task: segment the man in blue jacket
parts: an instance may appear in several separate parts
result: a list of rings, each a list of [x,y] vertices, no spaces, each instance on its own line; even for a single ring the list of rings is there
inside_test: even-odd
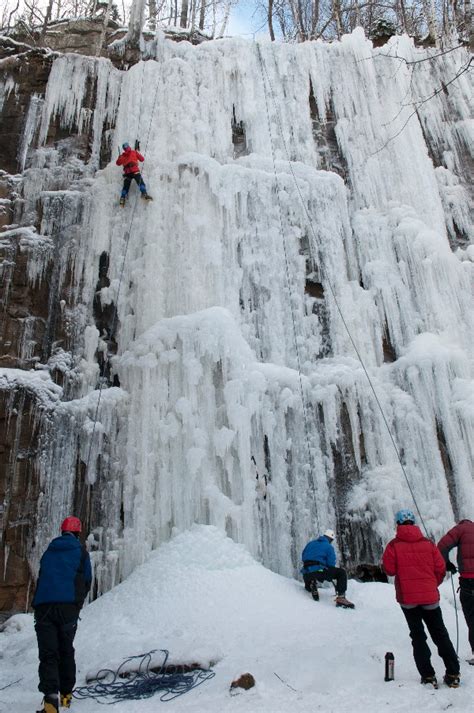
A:
[[[312,596],[315,601],[319,601],[319,596],[317,583],[325,581],[335,581],[336,597],[335,601],[337,607],[354,608],[354,604],[345,597],[347,586],[347,575],[344,569],[336,567],[336,554],[332,543],[335,537],[333,530],[329,529],[315,540],[310,541],[305,547],[302,554],[303,567],[301,571],[303,575],[306,590],[311,592]]]
[[[73,642],[75,636],[79,614],[91,585],[92,577],[90,558],[84,546],[79,540],[79,535],[82,529],[81,520],[71,516],[64,520],[61,527],[61,536],[52,540],[41,559],[37,585],[32,605],[35,612],[35,624],[39,653],[39,689],[44,695],[42,713],[57,713],[60,705],[69,709],[71,703],[76,673]]]

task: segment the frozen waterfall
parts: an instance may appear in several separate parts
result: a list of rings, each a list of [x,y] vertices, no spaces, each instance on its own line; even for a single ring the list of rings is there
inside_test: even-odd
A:
[[[383,543],[391,536],[394,510],[414,506],[387,429],[350,336],[370,375],[428,529],[437,536],[458,517],[473,515],[474,402],[472,281],[474,256],[466,159],[474,140],[468,107],[473,88],[465,72],[444,92],[437,92],[467,61],[463,49],[417,64],[435,50],[416,49],[407,37],[397,37],[376,51],[359,30],[335,43],[311,42],[296,46],[229,40],[207,42],[195,47],[158,38],[147,46],[147,59],[123,72],[106,61],[66,54],[54,61],[44,101],[35,97],[36,128],[29,126],[23,189],[27,208],[39,199],[42,205],[41,235],[55,242],[61,281],[71,269],[74,284],[63,310],[76,334],[75,363],[63,387],[63,399],[43,426],[41,530],[33,560],[68,510],[85,511],[93,534],[99,593],[127,575],[163,540],[196,522],[217,525],[274,571],[294,576],[304,542],[320,528],[336,527],[340,555],[346,563],[377,562]],[[145,156],[144,177],[154,202],[143,205],[133,185],[126,209],[117,208],[122,176],[114,161],[118,144],[138,138]],[[65,138],[63,154],[47,140],[50,126],[56,122],[71,137],[91,136],[86,159],[79,160]],[[108,361],[108,381],[98,394],[98,356]],[[84,107],[92,82],[96,91],[93,111]],[[108,312],[108,323],[97,324],[97,314]],[[108,277],[98,284],[99,266]]]

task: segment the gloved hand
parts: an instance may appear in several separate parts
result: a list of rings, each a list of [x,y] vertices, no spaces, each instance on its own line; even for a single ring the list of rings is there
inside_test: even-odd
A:
[[[457,568],[449,559],[446,564],[446,570],[452,574],[454,574],[457,572]]]

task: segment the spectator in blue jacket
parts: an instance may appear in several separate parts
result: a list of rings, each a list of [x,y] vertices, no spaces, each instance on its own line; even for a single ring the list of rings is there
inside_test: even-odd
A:
[[[354,604],[347,599],[345,595],[347,587],[347,575],[344,569],[336,567],[336,554],[332,543],[335,537],[333,530],[329,529],[315,540],[310,541],[305,547],[302,554],[303,566],[301,570],[305,585],[305,589],[311,593],[314,600],[319,601],[318,582],[329,581],[335,582],[336,596],[335,602],[337,607],[354,608]]]
[[[60,706],[70,708],[76,673],[73,642],[75,636],[79,614],[91,585],[92,577],[90,557],[78,538],[83,526],[77,517],[67,517],[63,522],[61,528],[61,536],[52,540],[41,559],[37,585],[32,605],[35,613],[35,628],[37,637],[39,654],[39,689],[44,695],[42,713],[57,713]]]

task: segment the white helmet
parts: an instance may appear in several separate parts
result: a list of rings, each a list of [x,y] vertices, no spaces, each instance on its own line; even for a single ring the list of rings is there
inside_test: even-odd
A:
[[[331,529],[326,529],[326,530],[323,535],[332,540],[336,539],[335,538],[335,534],[333,530]]]

